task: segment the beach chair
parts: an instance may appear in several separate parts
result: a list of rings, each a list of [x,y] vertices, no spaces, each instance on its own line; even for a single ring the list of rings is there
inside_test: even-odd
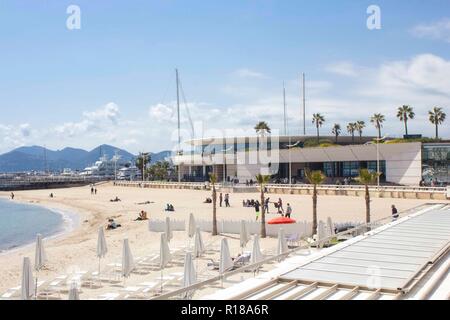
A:
[[[237,269],[244,266],[250,262],[251,257],[251,253],[245,253],[237,257],[233,262],[233,266],[228,269],[227,271],[229,271]],[[213,259],[209,259],[209,261],[207,265],[210,269],[215,270],[219,270],[220,266],[220,262],[218,261],[214,261]]]
[[[122,295],[119,293],[107,293],[99,295],[97,299],[92,299],[95,300],[118,300]]]
[[[286,240],[288,245],[288,247],[297,247],[299,246],[300,238],[299,234],[295,233],[294,234],[290,234],[286,236]]]
[[[68,276],[66,275],[60,275],[55,278],[51,281],[47,283],[47,285],[40,290],[38,290],[38,299],[52,300],[57,299],[61,299],[61,294],[64,290],[64,289],[67,285],[67,280]]]
[[[3,300],[11,300],[15,298],[18,298],[20,295],[21,286],[17,286],[17,287],[10,288],[0,296],[0,299]]]

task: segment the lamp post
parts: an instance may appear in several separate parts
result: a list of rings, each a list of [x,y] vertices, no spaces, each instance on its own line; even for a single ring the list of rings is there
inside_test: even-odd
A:
[[[380,185],[380,163],[379,146],[379,142],[385,140],[387,137],[387,135],[384,136],[380,138],[375,138],[376,142],[377,161],[377,189],[379,189]]]

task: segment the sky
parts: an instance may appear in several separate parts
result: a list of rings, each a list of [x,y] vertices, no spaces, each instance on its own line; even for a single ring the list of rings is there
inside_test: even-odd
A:
[[[311,115],[318,112],[324,115],[326,121],[320,130],[322,135],[330,135],[332,124],[339,123],[345,129],[347,123],[362,120],[366,122],[365,134],[375,136],[376,132],[369,120],[373,113],[383,113],[386,117],[383,133],[395,137],[404,134],[403,124],[396,118],[396,108],[407,103],[414,108],[417,117],[409,122],[409,132],[434,136],[434,126],[428,122],[428,110],[438,105],[450,116],[450,0],[402,0],[390,1],[322,0],[308,1],[292,0],[276,1],[266,0],[190,1],[174,0],[126,1],[104,0],[0,0],[0,154],[25,145],[42,145],[55,150],[70,146],[89,150],[103,143],[111,144],[131,152],[171,150],[177,142],[177,125],[175,68],[179,69],[182,88],[181,101],[182,140],[192,137],[189,115],[194,125],[195,137],[213,136],[225,131],[230,134],[252,132],[257,121],[267,121],[273,130],[283,132],[283,81],[285,85],[289,133],[298,134],[302,132],[300,74],[306,73],[306,112],[307,134],[316,134]],[[372,12],[366,13],[370,4],[380,7],[380,29],[368,29],[367,21]],[[440,135],[450,139],[449,118],[440,128]],[[79,8],[79,17],[70,9],[72,4]]]

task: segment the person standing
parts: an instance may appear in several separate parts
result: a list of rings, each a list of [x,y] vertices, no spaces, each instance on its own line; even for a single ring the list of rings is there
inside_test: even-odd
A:
[[[268,198],[266,198],[264,204],[264,211],[267,213],[269,213],[269,209],[270,197]]]
[[[290,218],[291,218],[292,209],[289,203],[287,203],[287,205],[285,217]]]
[[[396,221],[397,220],[399,216],[397,208],[396,209],[395,205],[393,205],[391,206],[392,216],[392,221]]]
[[[14,200],[15,195],[13,194],[15,193],[11,192],[11,200]]]
[[[260,214],[260,205],[258,201],[256,201],[254,205],[256,216],[256,221],[258,221]]]
[[[91,195],[95,194],[94,193],[94,189],[95,188],[91,187]]]
[[[225,203],[226,207],[230,207],[229,198],[229,194],[227,194],[229,193],[225,194]]]
[[[278,213],[283,214],[284,212],[282,200],[280,197],[278,200]]]
[[[95,187],[94,192],[94,194],[97,195],[97,189]]]
[[[223,197],[222,193],[220,193],[219,196],[219,206],[222,207]]]

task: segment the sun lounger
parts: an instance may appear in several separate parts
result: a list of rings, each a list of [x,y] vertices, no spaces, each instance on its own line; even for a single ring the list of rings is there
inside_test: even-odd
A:
[[[20,296],[20,292],[21,286],[16,286],[18,287],[9,288],[6,292],[1,295],[0,299],[4,299],[7,300],[15,298]]]
[[[121,296],[121,294],[119,293],[104,293],[106,294],[99,295],[97,299],[94,300],[118,300]]]
[[[242,267],[250,262],[251,254],[247,253],[245,253],[237,257],[233,262],[233,266],[231,267],[227,270],[225,271],[229,271]],[[209,259],[210,261],[207,265],[208,267],[213,269],[214,270],[219,270],[220,266],[220,262],[218,261],[214,261],[213,259]]]

